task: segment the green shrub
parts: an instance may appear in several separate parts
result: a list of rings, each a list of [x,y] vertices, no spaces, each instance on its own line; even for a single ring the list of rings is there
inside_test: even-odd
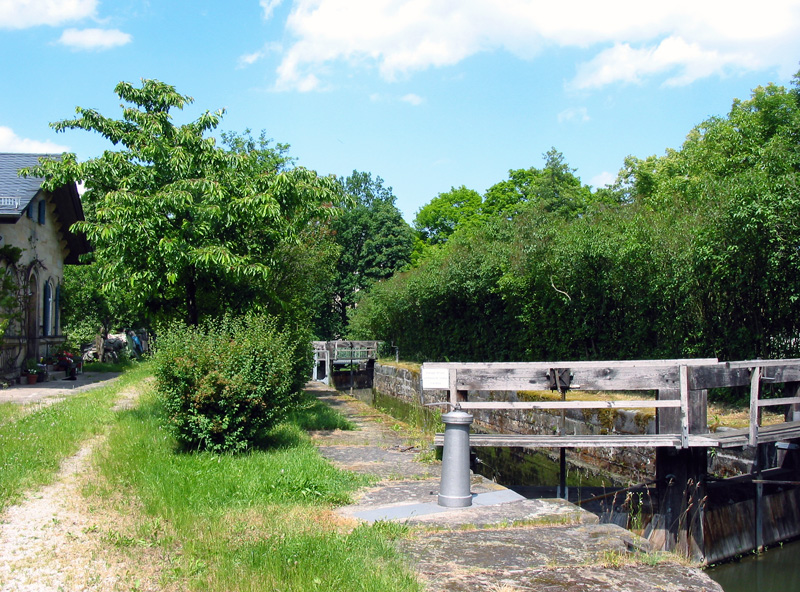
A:
[[[263,315],[249,315],[238,319],[228,317],[193,327],[174,323],[158,338],[154,356],[156,387],[163,400],[167,424],[180,445],[186,448],[203,449],[215,452],[239,452],[251,447],[263,438],[267,430],[284,417],[296,401],[298,388],[309,372],[310,338],[304,331],[279,329],[275,318]]]

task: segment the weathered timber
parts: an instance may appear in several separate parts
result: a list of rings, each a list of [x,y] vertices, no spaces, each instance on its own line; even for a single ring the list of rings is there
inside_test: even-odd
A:
[[[740,386],[745,386],[750,384],[750,379],[751,369],[747,367],[732,368],[726,362],[712,365],[691,367],[688,374],[689,382],[689,388],[693,390]]]
[[[706,561],[712,563],[738,556],[757,547],[755,506],[751,500],[727,505],[719,505],[706,510],[704,516],[704,529],[706,533]],[[762,545],[769,545],[800,536],[800,488],[764,495],[762,501]]]
[[[758,400],[758,407],[763,407],[785,405],[789,405],[800,404],[800,397],[787,397],[781,398]]]
[[[581,367],[572,366],[568,368],[572,375],[570,389],[588,391],[625,390],[653,390],[679,387],[679,367],[675,366]],[[517,391],[550,389],[550,369],[531,367],[506,367],[502,368],[456,368],[451,371],[456,374],[456,384],[458,389],[469,390],[513,390]]]
[[[789,364],[790,360],[755,360],[747,362],[738,362],[720,363],[708,366],[691,367],[689,371],[690,389],[704,389],[743,386],[747,386],[751,384],[752,369],[758,367],[769,370],[763,373],[761,380],[765,382],[778,383],[796,382],[800,381],[800,365]]]
[[[470,447],[477,447],[572,448],[621,447],[680,447],[681,441],[677,435],[645,435],[641,434],[631,435],[547,435],[495,434],[470,434]],[[434,440],[435,445],[439,446],[443,445],[443,434],[436,434]]]
[[[750,405],[749,432],[749,444],[755,447],[758,443],[758,431],[761,421],[761,416],[758,402],[760,394],[761,372],[761,367],[753,368],[751,376]]]
[[[656,434],[635,435],[611,434],[599,435],[563,434],[563,423],[556,434],[531,435],[515,434],[472,435],[471,446],[539,448],[589,448],[621,447],[656,448],[656,507],[649,538],[658,547],[677,550],[699,561],[712,561],[759,548],[773,540],[770,526],[789,518],[793,528],[780,534],[800,531],[800,516],[789,517],[783,504],[771,509],[762,488],[767,484],[760,477],[766,461],[762,454],[770,443],[800,440],[800,364],[799,360],[755,360],[721,363],[716,360],[651,360],[608,362],[456,363],[426,364],[422,368],[435,368],[440,376],[431,376],[431,384],[450,384],[450,402],[459,401],[464,410],[538,410],[549,412],[556,410],[650,408],[656,410]],[[717,520],[707,533],[703,518],[706,505],[708,449],[749,446],[758,446],[754,499],[748,500],[750,524],[737,530],[743,537],[730,547],[710,548],[717,540],[712,531],[720,527]],[[469,392],[548,390],[557,390],[563,395],[565,390],[605,391],[620,390],[657,390],[658,400],[614,401],[497,401],[468,402]],[[710,388],[750,386],[750,426],[742,430],[726,430],[709,435],[707,423],[707,393]],[[760,426],[762,407],[787,406],[790,410],[783,424]],[[793,445],[779,447],[785,453],[780,465],[800,475],[797,453],[788,454]],[[784,384],[783,398],[760,399],[763,384]],[[798,482],[790,476],[780,481],[786,486]],[[499,398],[489,392],[489,399]]]
[[[706,366],[719,363],[717,358],[690,358],[686,359],[630,360],[606,361],[563,361],[541,362],[425,362],[423,366],[432,368],[481,369],[492,369],[515,368],[540,369],[547,371],[551,368],[573,368],[638,367],[702,366]]]
[[[749,444],[749,428],[734,430],[729,430],[701,435],[690,435],[690,446],[703,446],[725,448],[732,448],[745,446]],[[759,427],[757,434],[757,440],[762,443],[771,443],[800,438],[800,421],[794,421]]]
[[[658,400],[633,400],[629,401],[507,401],[473,402],[466,401],[460,403],[461,409],[495,409],[499,410],[530,409],[552,410],[573,409],[613,409],[636,408],[681,408],[681,401],[677,400],[662,401]]]

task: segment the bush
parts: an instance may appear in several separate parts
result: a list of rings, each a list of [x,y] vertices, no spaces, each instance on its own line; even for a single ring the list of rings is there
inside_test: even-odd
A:
[[[281,420],[296,401],[298,388],[309,374],[310,338],[304,331],[279,330],[276,319],[265,315],[249,315],[238,319],[228,317],[196,327],[174,324],[160,335],[155,348],[154,363],[157,389],[163,400],[168,427],[182,447],[221,452],[239,452],[249,448],[262,439],[268,429]]]

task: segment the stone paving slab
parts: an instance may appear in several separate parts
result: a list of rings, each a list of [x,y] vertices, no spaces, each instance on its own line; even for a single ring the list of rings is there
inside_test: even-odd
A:
[[[472,503],[471,507],[456,510],[439,505],[437,500],[438,494],[435,490],[429,492],[428,499],[433,501],[414,503],[403,502],[377,505],[371,508],[366,508],[362,505],[350,506],[350,511],[346,508],[340,509],[341,514],[369,522],[384,521],[399,521],[409,524],[414,524],[416,519],[433,514],[450,515],[457,517],[461,517],[464,522],[472,524],[475,520],[474,516],[467,517],[469,510],[474,510],[488,506],[493,508],[501,504],[507,504],[525,500],[520,495],[508,489],[494,491],[489,491],[482,493],[473,493]],[[445,521],[446,517],[439,520]]]
[[[439,487],[440,466],[418,462],[418,450],[410,446],[396,422],[359,401],[336,392],[319,383],[312,383],[309,389],[356,424],[357,429],[350,432],[316,432],[312,436],[321,453],[342,468],[375,475],[379,482],[361,491],[353,505],[338,509],[340,514],[365,521],[392,520],[409,526],[409,535],[397,544],[429,592],[483,592],[487,590],[518,592],[723,592],[721,588],[700,570],[687,567],[670,559],[663,563],[656,555],[643,555],[648,549],[647,542],[619,526],[599,523],[598,517],[562,499],[519,499],[516,494],[476,474],[471,481],[471,491],[478,502],[467,508],[441,508],[436,503]]]
[[[383,479],[426,479],[438,476],[440,469],[438,465],[428,464],[417,462],[415,458],[419,451],[410,451],[402,452],[385,448],[381,446],[365,446],[361,445],[347,446],[338,445],[334,446],[319,445],[319,449],[322,455],[332,461],[338,466],[357,473],[375,475]]]

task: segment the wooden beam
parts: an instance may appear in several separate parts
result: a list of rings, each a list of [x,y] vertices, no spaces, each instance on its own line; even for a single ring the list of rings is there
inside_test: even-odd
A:
[[[689,428],[689,397],[688,374],[688,366],[680,366],[680,397],[681,419],[681,448],[688,448]]]
[[[717,358],[688,359],[646,360],[591,361],[583,361],[521,362],[424,362],[423,367],[439,368],[444,367],[464,369],[493,369],[516,368],[549,370],[551,368],[579,368],[584,369],[614,367],[624,368],[643,367],[696,366],[705,366],[719,363]]]
[[[732,368],[728,363],[721,363],[712,365],[691,367],[689,370],[689,386],[690,390],[743,386],[749,385],[750,381],[750,367],[742,367]]]
[[[597,391],[620,390],[653,390],[678,388],[679,380],[679,366],[621,366],[604,365],[589,367],[569,367],[572,376],[570,390]],[[518,367],[496,368],[457,368],[457,384],[459,389],[472,390],[504,390],[509,391],[550,390],[549,370],[555,366],[546,368],[541,367],[533,368]]]
[[[758,442],[759,412],[759,408],[758,403],[760,391],[761,367],[756,367],[752,369],[751,380],[750,396],[749,439],[750,446],[757,446]]]
[[[787,397],[785,398],[781,398],[758,400],[758,406],[761,407],[800,404],[800,397]]]
[[[543,448],[582,448],[605,447],[668,447],[673,448],[680,447],[680,437],[676,435],[624,435],[620,434],[608,435],[566,435],[562,436],[552,435],[491,434],[470,434],[470,447],[520,447]],[[443,434],[435,434],[434,444],[440,447],[443,443]]]
[[[636,408],[678,408],[682,405],[680,400],[661,401],[657,400],[636,400],[634,401],[542,401],[538,402],[528,401],[504,401],[482,402],[461,402],[462,409],[491,409],[504,410],[523,409],[527,410],[532,409],[552,410],[569,409],[613,409]]]
[[[795,358],[791,359],[784,359],[766,360],[762,359],[739,361],[725,362],[725,364],[732,368],[753,368],[757,367],[764,368],[769,368],[783,366],[791,366],[800,367],[800,358]]]

